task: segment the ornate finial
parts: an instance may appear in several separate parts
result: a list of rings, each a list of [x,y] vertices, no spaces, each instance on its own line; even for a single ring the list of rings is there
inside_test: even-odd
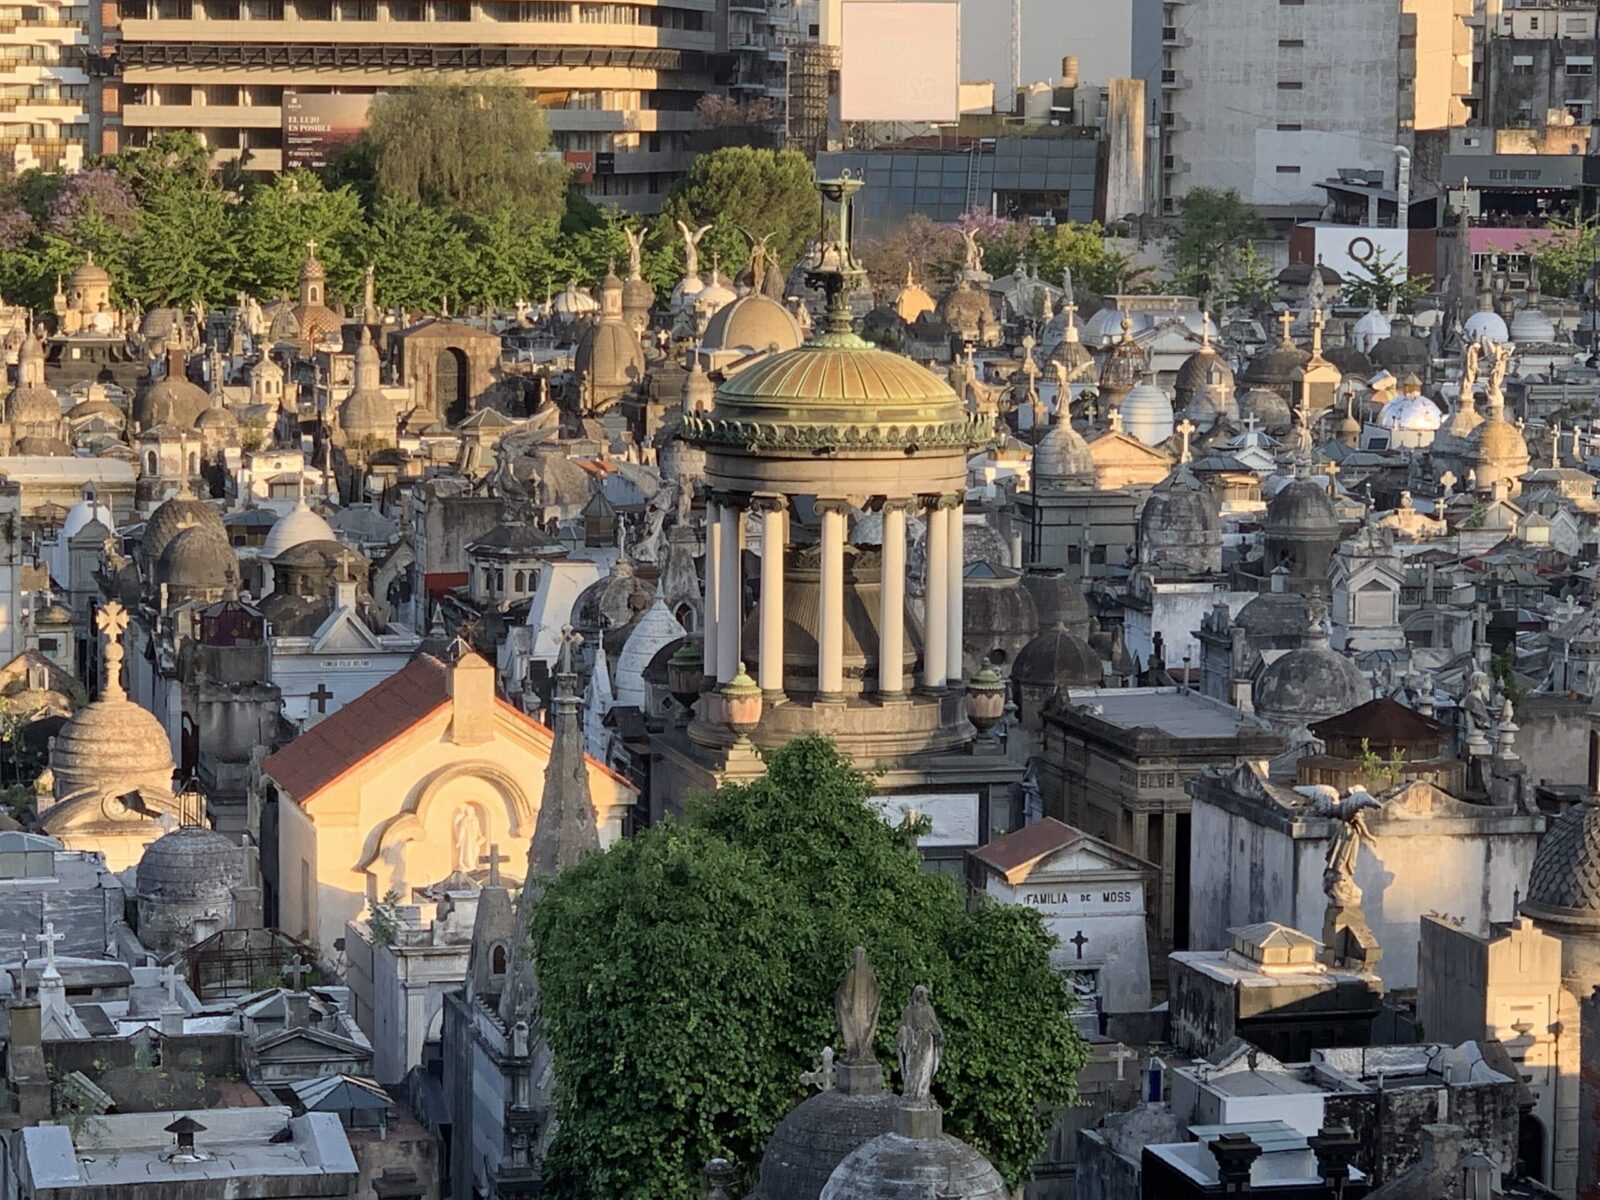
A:
[[[821,1052],[820,1064],[816,1069],[802,1073],[799,1079],[802,1085],[815,1088],[819,1091],[833,1090],[835,1082],[834,1052],[832,1046],[825,1046]]]
[[[823,198],[823,224],[816,264],[805,276],[808,285],[823,290],[827,298],[826,335],[851,335],[852,327],[848,296],[864,279],[866,273],[855,258],[852,245],[853,229],[853,197],[864,182],[846,170],[839,177],[814,181]]]
[[[901,1096],[907,1103],[927,1105],[931,1103],[931,1086],[938,1069],[944,1043],[944,1035],[928,997],[928,988],[917,984],[902,1014],[896,1043],[901,1077]]]
[[[125,609],[116,600],[111,600],[101,607],[96,616],[96,625],[105,638],[103,653],[105,676],[102,692],[106,699],[124,699],[125,695],[121,681],[121,675],[124,653],[121,637],[128,625],[129,619]]]
[[[562,630],[557,671],[558,676],[574,676],[572,657],[573,650],[583,642],[583,638],[569,625],[565,625]]]
[[[851,964],[842,977],[835,996],[836,1017],[843,1038],[844,1052],[843,1063],[847,1065],[868,1065],[876,1062],[873,1046],[881,1005],[881,990],[864,948],[859,946],[854,949]]]

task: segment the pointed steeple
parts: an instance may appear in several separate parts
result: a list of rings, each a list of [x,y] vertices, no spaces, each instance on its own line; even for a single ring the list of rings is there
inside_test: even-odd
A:
[[[582,704],[572,660],[573,647],[582,640],[569,626],[563,632],[550,719],[553,736],[540,805],[528,857],[527,875],[517,905],[517,928],[520,932],[500,1005],[500,1016],[508,1025],[528,1015],[537,1004],[538,986],[527,932],[547,882],[583,857],[600,849],[598,831],[589,790],[581,716]]]

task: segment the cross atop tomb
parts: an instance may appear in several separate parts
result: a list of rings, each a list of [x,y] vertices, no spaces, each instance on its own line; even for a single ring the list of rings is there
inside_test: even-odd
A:
[[[1119,1042],[1115,1050],[1111,1052],[1110,1057],[1115,1061],[1118,1081],[1123,1081],[1126,1061],[1138,1058],[1137,1053],[1124,1044]]]
[[[799,1081],[805,1086],[814,1086],[820,1091],[832,1090],[835,1085],[834,1049],[830,1046],[825,1046],[822,1051],[820,1064],[816,1069],[802,1073]]]
[[[43,931],[35,937],[44,951],[46,958],[45,974],[56,974],[56,944],[64,939],[64,934],[57,933],[54,928],[53,922],[46,922]]]
[[[105,677],[102,692],[109,699],[121,699],[125,696],[121,681],[121,675],[124,652],[121,638],[129,623],[128,613],[117,601],[111,600],[101,607],[95,616],[96,626],[105,639],[103,654]]]
[[[1282,331],[1282,342],[1285,344],[1292,344],[1292,340],[1290,331],[1293,320],[1293,315],[1287,310],[1280,313],[1278,318]]]
[[[487,886],[501,886],[500,864],[509,861],[509,857],[501,854],[497,843],[492,843],[489,847],[489,853],[480,857],[479,861],[489,866],[489,872]]]
[[[303,982],[305,977],[312,969],[308,964],[304,963],[300,955],[297,955],[283,972],[291,981],[292,991],[299,992],[304,990]]]
[[[1181,446],[1180,463],[1188,463],[1191,457],[1190,444],[1190,438],[1195,429],[1194,424],[1185,417],[1175,428],[1181,439]]]

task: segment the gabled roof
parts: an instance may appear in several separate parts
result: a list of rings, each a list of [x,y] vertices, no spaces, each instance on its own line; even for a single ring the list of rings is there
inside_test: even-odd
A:
[[[1026,878],[1034,867],[1047,858],[1080,843],[1091,843],[1095,854],[1108,860],[1108,867],[1136,871],[1154,869],[1148,863],[1076,828],[1048,816],[969,852],[974,860],[1014,884]]]
[[[301,805],[425,720],[451,704],[449,687],[451,667],[429,654],[420,654],[410,664],[319,722],[263,761],[263,770],[291,797]],[[549,742],[552,733],[545,725],[497,698],[497,711],[514,719]],[[588,755],[589,766],[605,771],[632,790],[634,786]]]
[[[1388,697],[1378,697],[1352,709],[1309,726],[1309,731],[1320,740],[1327,741],[1333,739],[1355,741],[1365,738],[1378,745],[1418,743],[1439,745],[1450,733],[1444,725]]]

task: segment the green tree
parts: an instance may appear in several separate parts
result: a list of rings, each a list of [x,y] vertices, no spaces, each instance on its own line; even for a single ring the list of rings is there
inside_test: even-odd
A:
[[[1393,300],[1398,311],[1409,311],[1413,303],[1427,292],[1430,282],[1427,276],[1410,274],[1398,253],[1389,257],[1375,251],[1371,258],[1345,277],[1342,292],[1346,302],[1353,305],[1386,309]]]
[[[417,81],[403,90],[380,93],[371,105],[365,138],[375,159],[378,191],[479,216],[512,209],[525,221],[556,219],[562,214],[568,170],[552,148],[548,124],[538,103],[518,81],[509,77],[490,77],[470,83]]]
[[[1223,191],[1197,187],[1178,199],[1179,221],[1167,244],[1167,255],[1176,285],[1188,293],[1203,297],[1211,296],[1224,288],[1243,246],[1266,232],[1263,221],[1233,188]]]
[[[386,308],[398,305],[413,308],[435,307],[454,284],[453,276],[467,256],[466,236],[459,225],[448,213],[413,201],[387,195],[378,201],[367,227],[363,244],[363,258],[373,263],[378,303]]]
[[[185,184],[176,183],[154,193],[146,203],[140,231],[132,251],[128,288],[131,296],[147,306],[172,305],[187,307],[198,301],[211,306],[224,302],[233,293],[238,264],[230,198],[206,176]]]
[[[1117,294],[1139,289],[1149,274],[1148,269],[1135,263],[1127,253],[1107,248],[1105,230],[1097,223],[1060,222],[1052,228],[1034,229],[1027,251],[1029,263],[1036,266],[1041,277],[1052,282],[1059,282],[1064,268],[1071,270],[1075,288],[1081,287],[1098,296]]]
[[[1518,248],[1538,266],[1541,289],[1552,296],[1567,298],[1577,295],[1595,264],[1600,251],[1600,218],[1590,216],[1575,219],[1553,218],[1545,227],[1555,235],[1549,239],[1525,242]]]
[[[201,180],[210,180],[213,175],[209,151],[196,135],[189,131],[168,131],[152,137],[146,146],[126,149],[111,160],[111,164],[130,184],[141,201],[147,203],[158,194],[181,187],[191,187]]]
[[[1254,242],[1246,242],[1235,256],[1224,297],[1231,304],[1240,305],[1255,309],[1263,309],[1269,304],[1275,289],[1275,277],[1267,262],[1258,252]]]
[[[820,225],[820,208],[809,161],[800,152],[736,146],[722,148],[696,158],[688,173],[675,184],[662,210],[668,221],[681,220],[694,226],[713,224],[715,228],[701,247],[701,260],[709,265],[711,252],[719,251],[729,272],[744,264],[745,250],[739,236],[770,237],[769,245],[784,270],[793,267],[807,243],[817,235]]]
[[[948,1039],[936,1086],[949,1129],[987,1153],[1013,1185],[1024,1178],[1060,1108],[1071,1102],[1085,1051],[1069,1020],[1070,990],[1050,965],[1051,939],[1032,909],[983,902],[970,910],[952,879],[924,872],[908,831],[889,829],[867,802],[873,786],[825,740],[811,737],[770,755],[766,776],[691,804],[688,823],[663,822],[572,869],[549,885],[533,923],[546,1029],[555,1052],[560,1126],[545,1174],[552,1196],[690,1200],[706,1158],[724,1154],[752,1172],[771,1129],[801,1096],[795,1080],[835,1038],[832,997],[853,945],[867,946],[885,994],[879,1057],[892,1064],[896,1014],[916,983],[927,983]]]
[[[359,295],[364,267],[358,243],[362,232],[362,212],[356,192],[347,186],[330,191],[316,175],[301,169],[280,174],[251,191],[239,214],[239,283],[258,295],[293,294],[308,243],[316,242],[318,257],[327,271],[331,294],[348,299]]]

